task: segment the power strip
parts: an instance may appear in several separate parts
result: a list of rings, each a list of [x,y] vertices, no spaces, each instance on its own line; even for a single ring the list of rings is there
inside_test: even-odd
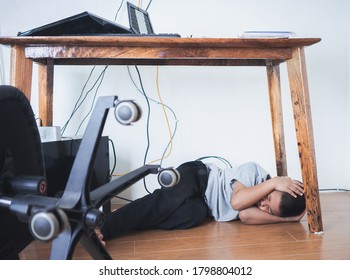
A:
[[[61,139],[60,127],[58,126],[39,126],[38,128],[41,140],[43,142],[60,141]]]

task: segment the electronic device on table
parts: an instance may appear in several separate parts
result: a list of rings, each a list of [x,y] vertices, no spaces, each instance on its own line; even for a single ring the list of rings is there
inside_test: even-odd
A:
[[[136,36],[169,37],[182,37],[176,33],[155,33],[152,26],[149,13],[146,11],[128,2],[127,5],[130,28],[126,27],[86,11],[60,20],[32,29],[22,32],[18,32],[17,36]]]

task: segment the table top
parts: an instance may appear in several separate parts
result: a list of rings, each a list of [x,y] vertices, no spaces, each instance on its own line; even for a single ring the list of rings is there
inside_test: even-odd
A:
[[[147,36],[143,37],[133,36],[37,36],[31,37],[0,37],[0,44],[9,45],[23,45],[27,46],[36,45],[74,45],[78,44],[82,46],[111,46],[115,45],[134,46],[153,46],[158,43],[161,46],[175,46],[192,47],[196,46],[209,47],[261,47],[267,48],[272,47],[284,47],[286,48],[302,46],[310,46],[322,40],[319,38],[191,38],[169,37],[153,37]]]
[[[321,38],[195,38],[161,37],[115,36],[36,36],[34,37],[0,37],[0,44],[25,48],[25,56],[38,63],[47,64],[49,59],[56,65],[157,65],[179,65],[246,66],[265,66],[272,61],[275,65],[291,58],[293,49],[312,45],[319,42]]]

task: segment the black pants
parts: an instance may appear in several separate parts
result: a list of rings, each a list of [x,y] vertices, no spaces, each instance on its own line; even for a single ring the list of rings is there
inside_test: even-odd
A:
[[[158,189],[152,193],[134,201],[113,212],[108,215],[101,229],[102,234],[106,240],[111,239],[125,232],[132,230],[150,229],[154,228],[167,229],[184,229],[196,226],[203,222],[208,213],[207,205],[204,200],[204,195],[208,179],[208,173],[207,168],[201,161],[194,161],[182,164],[176,169],[179,171],[181,178],[178,184],[174,187]]]

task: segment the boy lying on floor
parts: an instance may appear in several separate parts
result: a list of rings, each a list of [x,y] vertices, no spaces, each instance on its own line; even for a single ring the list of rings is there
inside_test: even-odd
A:
[[[249,163],[233,168],[219,169],[215,164],[205,164],[200,161],[185,162],[177,168],[181,178],[178,184],[173,187],[157,189],[152,193],[134,201],[107,215],[106,219],[100,230],[99,238],[109,240],[131,230],[140,230],[156,228],[163,229],[188,229],[199,225],[209,216],[218,221],[232,221],[240,219],[245,224],[263,224],[285,222],[299,222],[305,212],[305,202],[302,182],[286,177],[271,177],[262,167],[255,163]]]

